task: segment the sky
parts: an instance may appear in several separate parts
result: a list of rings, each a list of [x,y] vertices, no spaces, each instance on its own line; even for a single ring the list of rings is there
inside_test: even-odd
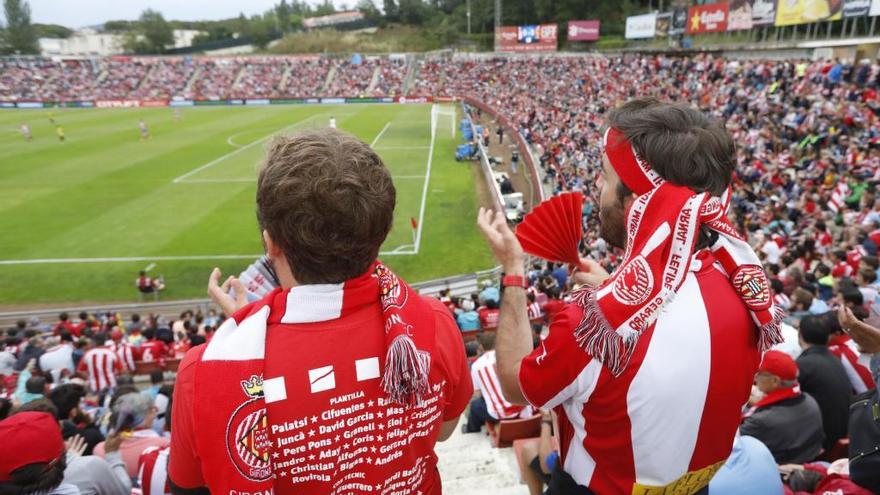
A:
[[[241,11],[248,15],[259,14],[273,7],[280,0],[29,0],[33,23],[58,24],[73,28],[95,25],[110,20],[132,20],[137,18],[143,10],[150,8],[160,11],[166,19],[183,20],[212,20],[236,17]],[[344,4],[351,6],[356,4],[356,0],[334,0],[334,4],[338,7]],[[319,3],[315,0],[310,0],[312,4]],[[5,20],[0,11],[0,19]]]

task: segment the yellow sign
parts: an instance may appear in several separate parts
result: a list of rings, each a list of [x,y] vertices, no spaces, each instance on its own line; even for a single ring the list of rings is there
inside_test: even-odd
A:
[[[833,21],[842,19],[842,1],[824,0],[778,0],[777,5],[775,26],[784,26],[802,24],[824,21]]]
[[[682,476],[673,482],[664,486],[649,486],[636,483],[633,487],[632,495],[690,495],[707,486],[716,473],[723,465],[725,460],[696,471],[686,473]]]

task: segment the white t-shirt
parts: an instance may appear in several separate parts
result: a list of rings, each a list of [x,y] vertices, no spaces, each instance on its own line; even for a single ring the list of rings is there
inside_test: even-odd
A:
[[[53,373],[53,378],[57,378],[63,370],[67,370],[70,374],[74,372],[74,365],[72,355],[74,349],[72,345],[68,344],[60,344],[49,349],[40,356],[39,361],[39,367],[44,371]]]
[[[761,248],[761,252],[765,254],[767,258],[767,262],[771,264],[777,264],[781,257],[783,252],[776,242],[772,240],[767,240]]]
[[[330,118],[329,123],[329,127],[332,128],[336,128],[336,119],[334,118]]]

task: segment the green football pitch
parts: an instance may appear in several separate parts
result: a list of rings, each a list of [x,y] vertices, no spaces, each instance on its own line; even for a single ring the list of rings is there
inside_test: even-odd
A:
[[[65,129],[66,141],[60,143],[46,110],[0,110],[0,306],[37,303],[137,301],[134,283],[138,271],[151,266],[150,275],[164,275],[167,286],[162,299],[203,297],[209,272],[216,265],[226,274],[238,274],[262,252],[254,213],[255,177],[269,139],[274,135],[327,126],[333,116],[338,127],[373,145],[394,176],[398,199],[393,229],[383,246],[381,258],[406,279],[413,282],[489,268],[493,262],[474,225],[478,199],[475,166],[454,161],[456,116],[454,105],[384,105],[362,104],[244,107],[203,107],[182,109],[179,122],[170,108],[104,109],[57,109],[50,116]],[[148,123],[152,139],[139,140],[138,119]],[[23,122],[29,125],[35,139],[27,143],[18,129]],[[418,219],[418,228],[413,230],[410,218]]]

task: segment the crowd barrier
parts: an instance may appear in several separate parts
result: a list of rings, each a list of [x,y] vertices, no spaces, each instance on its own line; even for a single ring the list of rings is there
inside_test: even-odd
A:
[[[505,116],[484,102],[478,99],[466,95],[462,100],[469,105],[476,107],[489,115],[510,131],[508,134],[513,136],[516,141],[521,159],[523,160],[529,173],[529,178],[531,186],[532,192],[527,210],[541,202],[545,199],[543,188],[541,186],[535,162],[532,155],[528,144],[523,137],[516,126]]]

